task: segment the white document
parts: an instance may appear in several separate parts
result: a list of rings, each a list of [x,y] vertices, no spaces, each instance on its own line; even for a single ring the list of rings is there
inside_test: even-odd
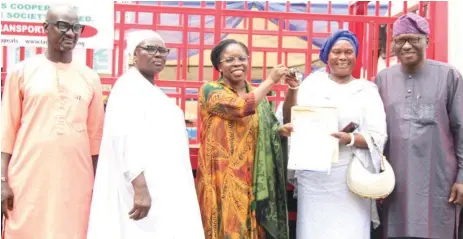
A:
[[[330,135],[338,131],[338,113],[336,108],[328,107],[294,106],[292,109],[292,122],[294,131],[291,135],[291,144],[289,154],[288,169],[295,170],[306,170],[326,173],[330,173],[331,168],[331,164],[339,159],[339,140]]]

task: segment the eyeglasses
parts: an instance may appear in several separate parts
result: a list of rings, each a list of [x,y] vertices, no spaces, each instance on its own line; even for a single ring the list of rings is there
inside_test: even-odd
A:
[[[143,49],[149,53],[154,55],[154,54],[158,53],[162,56],[166,56],[170,53],[170,49],[168,48],[163,47],[159,46],[140,46],[136,47],[139,48]]]
[[[63,21],[46,21],[47,24],[51,24],[56,26],[60,32],[64,32],[64,33],[69,31],[69,29],[72,29],[73,32],[77,34],[81,34],[83,31],[85,27],[86,26],[78,23],[74,24],[73,24]]]
[[[242,63],[247,62],[249,58],[249,56],[245,55],[241,55],[237,57],[228,57],[224,59],[221,60],[220,63],[225,62],[229,64],[235,62],[237,60]]]
[[[394,41],[397,45],[402,46],[407,42],[409,42],[411,44],[418,44],[422,38],[423,37],[407,37],[409,38],[404,38],[394,39]]]

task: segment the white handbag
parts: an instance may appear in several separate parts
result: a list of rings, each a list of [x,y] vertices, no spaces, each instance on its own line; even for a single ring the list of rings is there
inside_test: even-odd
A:
[[[347,176],[347,182],[348,186],[353,193],[359,196],[364,198],[375,199],[383,199],[387,197],[393,190],[395,186],[395,175],[393,170],[391,166],[386,159],[385,155],[381,155],[381,172],[378,174],[372,173],[365,169],[357,156],[354,156],[349,165]]]

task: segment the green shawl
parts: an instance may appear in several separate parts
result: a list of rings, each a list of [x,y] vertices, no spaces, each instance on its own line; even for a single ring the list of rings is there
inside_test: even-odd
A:
[[[257,112],[259,122],[258,137],[255,158],[252,186],[255,200],[252,205],[256,212],[256,216],[258,223],[264,227],[268,235],[274,238],[283,239],[289,238],[288,216],[287,209],[287,198],[286,167],[279,131],[279,123],[274,114],[271,106],[268,101],[264,100],[258,105]]]

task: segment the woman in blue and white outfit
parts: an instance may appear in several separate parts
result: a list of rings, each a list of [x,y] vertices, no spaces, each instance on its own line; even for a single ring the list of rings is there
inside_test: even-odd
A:
[[[355,79],[352,75],[358,52],[358,41],[354,34],[345,30],[341,30],[332,34],[323,45],[320,52],[320,59],[328,65],[329,72],[315,72],[308,76],[299,87],[296,82],[288,82],[290,88],[283,107],[284,121],[290,121],[290,109],[294,105],[334,106],[338,108],[339,116],[339,131],[352,121],[360,125],[353,134],[341,132],[333,132],[333,136],[339,139],[340,149],[339,160],[332,164],[330,175],[308,171],[297,171],[295,175],[297,180],[298,200],[297,239],[370,239],[370,222],[373,221],[375,225],[379,224],[375,201],[362,198],[350,192],[346,181],[349,162],[356,155],[360,160],[364,167],[373,173],[379,173],[382,150],[387,139],[386,128],[386,119],[383,104],[375,84],[363,79]]]

